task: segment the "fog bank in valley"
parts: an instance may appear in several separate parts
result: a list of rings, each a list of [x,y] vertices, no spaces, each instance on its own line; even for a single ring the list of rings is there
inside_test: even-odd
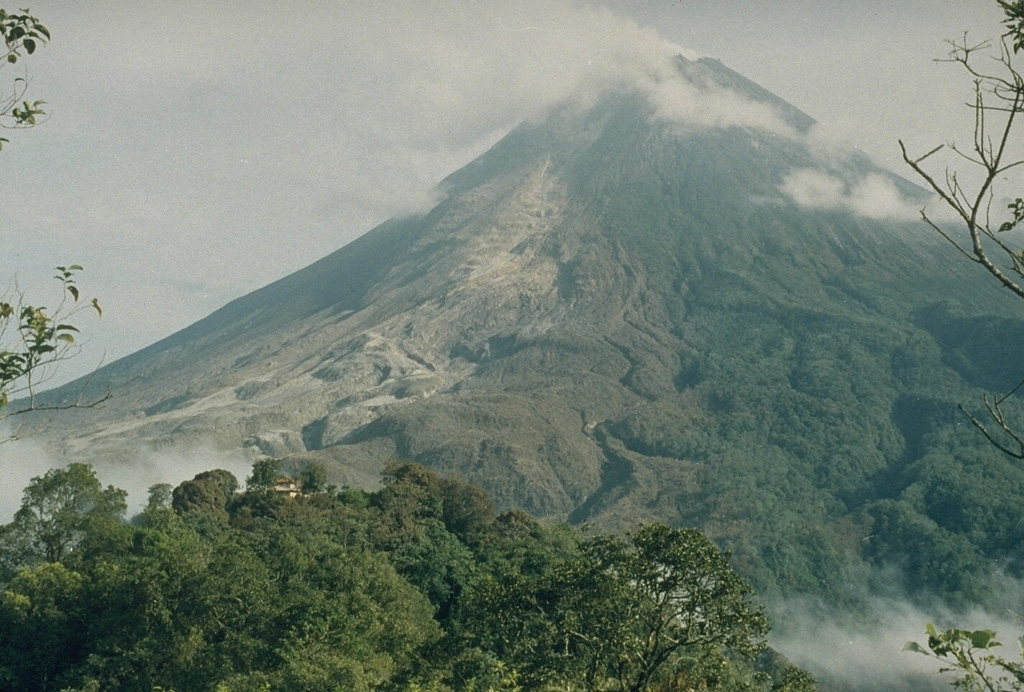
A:
[[[930,622],[941,630],[950,628],[995,630],[1003,645],[996,653],[1012,661],[1020,658],[1016,640],[1024,633],[1024,619],[1015,613],[1024,591],[1024,584],[1010,578],[996,576],[993,581],[994,601],[1001,603],[998,613],[976,608],[962,610],[954,609],[935,598],[910,597],[904,594],[868,595],[863,597],[862,606],[857,612],[849,612],[815,599],[794,599],[773,605],[772,632],[769,643],[795,664],[811,672],[822,690],[838,689],[868,692],[881,690],[928,691],[949,690],[955,675],[939,673],[940,662],[903,648],[911,640],[926,646],[925,626]],[[876,573],[875,583],[900,583],[897,575]]]
[[[205,448],[173,449],[159,451],[140,449],[132,464],[104,464],[94,465],[97,476],[104,485],[111,485],[128,491],[128,517],[138,513],[146,504],[149,487],[159,483],[168,483],[175,486],[203,471],[219,468],[231,471],[242,484],[251,470],[251,461],[239,452],[226,452]],[[76,459],[58,459],[51,455],[39,444],[31,439],[13,439],[0,445],[0,503],[0,523],[9,523],[21,504],[23,490],[34,477],[41,476],[51,469],[65,467]]]

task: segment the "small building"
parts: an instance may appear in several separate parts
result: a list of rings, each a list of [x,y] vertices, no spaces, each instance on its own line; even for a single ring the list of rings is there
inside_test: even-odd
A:
[[[291,498],[298,496],[301,491],[299,484],[292,478],[284,476],[280,476],[276,478],[272,487],[273,492],[281,494]]]

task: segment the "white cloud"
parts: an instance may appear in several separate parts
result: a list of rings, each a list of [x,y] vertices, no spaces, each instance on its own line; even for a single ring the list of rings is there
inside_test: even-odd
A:
[[[677,74],[667,73],[659,80],[648,83],[649,99],[656,109],[656,118],[691,126],[718,128],[741,127],[751,128],[788,137],[795,137],[797,133],[774,107],[767,103],[754,101],[733,90],[711,87],[701,87],[680,79]]]
[[[858,181],[850,191],[849,204],[854,211],[864,216],[875,219],[914,219],[919,217],[919,209],[903,198],[891,180],[881,174],[873,173]]]
[[[845,195],[845,184],[838,178],[818,169],[805,168],[794,170],[785,178],[781,190],[800,206],[816,208],[836,209],[843,206]]]
[[[865,217],[880,220],[908,220],[919,218],[919,210],[902,196],[890,178],[878,173],[871,173],[849,183],[837,176],[823,170],[814,168],[799,168],[787,175],[779,189],[801,207],[834,210],[844,209]]]

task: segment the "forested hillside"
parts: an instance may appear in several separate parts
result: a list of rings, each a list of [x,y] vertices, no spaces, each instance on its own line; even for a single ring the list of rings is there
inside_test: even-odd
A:
[[[588,535],[566,524],[545,525],[517,510],[495,516],[491,500],[480,488],[437,475],[412,462],[392,464],[379,492],[324,487],[321,469],[310,468],[297,479],[282,478],[276,460],[258,461],[243,493],[233,475],[223,469],[204,472],[174,488],[154,485],[146,510],[126,523],[124,492],[100,485],[90,467],[77,463],[33,479],[13,523],[0,527],[0,689],[23,692],[120,690],[126,692],[396,690],[466,691],[561,690],[811,690],[811,678],[763,646],[768,624],[749,587],[731,569],[725,556],[699,532],[650,524],[625,537]]]

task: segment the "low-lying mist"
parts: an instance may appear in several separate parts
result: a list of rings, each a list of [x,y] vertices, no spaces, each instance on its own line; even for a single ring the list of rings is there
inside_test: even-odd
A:
[[[205,447],[173,448],[156,451],[142,448],[137,450],[131,463],[93,464],[98,478],[105,485],[111,485],[128,491],[128,518],[136,514],[146,505],[149,487],[159,483],[168,483],[175,486],[201,472],[218,468],[231,471],[242,484],[250,473],[252,461],[241,452],[228,452]],[[34,477],[41,476],[51,469],[64,467],[77,460],[72,458],[54,458],[39,444],[30,439],[11,439],[1,436],[9,441],[0,444],[0,478],[4,479],[0,487],[0,523],[9,523],[21,504],[23,490]]]
[[[993,629],[1004,644],[996,653],[1014,661],[1021,655],[1015,642],[1024,632],[1024,619],[1015,613],[1015,604],[1020,602],[1024,585],[1015,579],[997,577],[993,581],[994,600],[1006,604],[1000,613],[977,608],[955,610],[933,597],[911,597],[902,594],[871,595],[861,598],[862,606],[854,613],[816,599],[793,599],[772,605],[773,625],[770,644],[795,664],[809,671],[819,683],[819,691],[870,692],[889,690],[916,692],[948,690],[955,677],[953,673],[939,674],[940,662],[919,653],[903,650],[909,640],[926,645],[925,627],[930,622],[940,629]],[[899,575],[894,572],[883,583],[900,584]]]

